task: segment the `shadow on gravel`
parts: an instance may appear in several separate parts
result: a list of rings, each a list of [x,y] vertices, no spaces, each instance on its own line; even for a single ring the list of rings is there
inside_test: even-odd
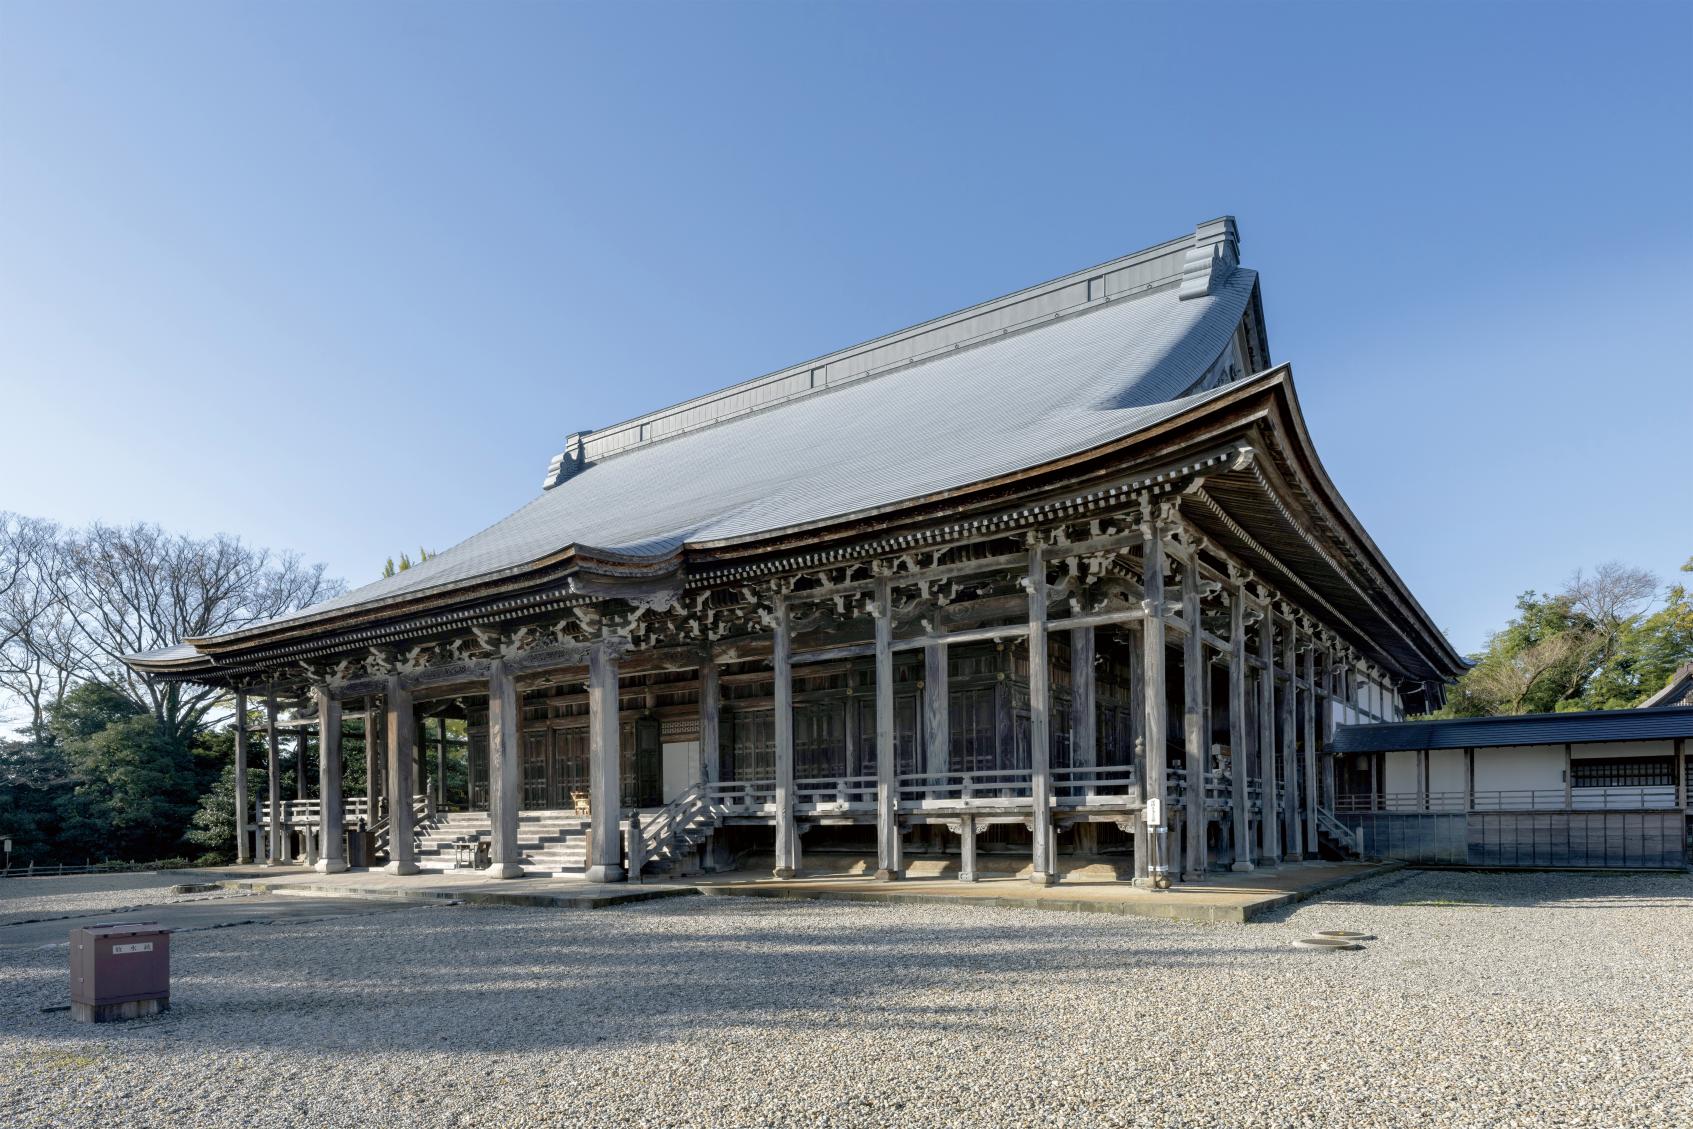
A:
[[[1480,871],[1449,869],[1408,869],[1340,888],[1318,898],[1285,907],[1257,919],[1259,924],[1278,923],[1311,906],[1444,908],[1453,910],[1548,909],[1576,912],[1631,911],[1661,907],[1682,909],[1693,896],[1693,874],[1666,872],[1630,872]]]
[[[1004,991],[1009,984],[1037,1011],[1043,980],[1089,975],[1098,984],[1100,1007],[1121,1022],[1152,1022],[1159,977],[1171,970],[1205,968],[1240,974],[1243,963],[1290,957],[1279,938],[1226,928],[1142,924],[1139,936],[1113,919],[1057,917],[1050,922],[929,925],[906,916],[861,929],[865,908],[747,902],[728,913],[741,928],[718,928],[723,903],[690,900],[654,903],[617,911],[555,911],[443,907],[339,921],[331,933],[299,923],[223,930],[181,938],[174,959],[173,1009],[159,1018],[100,1028],[99,1037],[138,1050],[161,1038],[174,1046],[291,1051],[509,1051],[709,1039],[726,1025],[818,1034],[870,1022],[896,1032],[934,1030],[936,1023],[995,1031],[1005,1024]],[[37,1010],[63,997],[63,949],[0,973],[0,1026],[36,1038],[86,1040],[91,1029]],[[1193,929],[1227,929],[1240,943],[1222,947],[1185,944]],[[947,992],[935,1003],[913,1002],[915,994],[938,988]],[[991,991],[998,1007],[976,1006],[977,991]]]

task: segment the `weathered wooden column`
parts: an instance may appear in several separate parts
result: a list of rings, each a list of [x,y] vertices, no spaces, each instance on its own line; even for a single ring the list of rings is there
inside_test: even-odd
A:
[[[1315,639],[1307,634],[1303,665],[1305,688],[1303,699],[1302,721],[1304,749],[1305,817],[1306,855],[1314,859],[1321,857],[1317,821],[1318,795],[1316,706],[1317,690],[1315,667]]]
[[[1145,748],[1145,732],[1146,712],[1143,707],[1145,687],[1144,668],[1144,647],[1140,641],[1146,625],[1130,623],[1122,628],[1132,636],[1127,654],[1130,745],[1136,799],[1144,806],[1148,793]],[[1150,880],[1151,835],[1141,814],[1137,813],[1130,822],[1133,847],[1133,880],[1142,886]]]
[[[609,640],[603,640],[590,649],[588,690],[589,708],[589,749],[591,825],[587,877],[592,882],[619,882],[627,877],[622,861],[621,844],[621,795],[620,706],[617,656],[612,653]]]
[[[960,862],[959,881],[974,882],[978,880],[976,844],[976,824],[974,815],[964,814],[959,821],[960,832]]]
[[[342,705],[325,686],[313,687],[319,722],[319,755],[320,841],[316,870],[326,874],[346,871],[342,777]]]
[[[1233,834],[1232,871],[1245,872],[1254,870],[1250,815],[1250,800],[1246,713],[1248,703],[1244,584],[1231,592],[1230,616],[1229,729]]]
[[[488,719],[490,842],[489,866],[482,872],[492,878],[508,879],[521,877],[523,873],[518,840],[521,777],[519,766],[520,729],[521,713],[516,685],[504,660],[497,658],[490,663],[488,682]]]
[[[236,720],[234,757],[235,831],[238,864],[249,864],[252,860],[252,848],[249,841],[248,818],[248,765],[247,698],[245,690],[235,690],[235,716]]]
[[[1206,669],[1205,664],[1201,602],[1196,555],[1190,555],[1184,563],[1181,583],[1184,623],[1187,629],[1184,639],[1184,735],[1185,746],[1184,863],[1182,878],[1187,881],[1202,881],[1208,868],[1206,834],[1205,780],[1207,729],[1204,706]]]
[[[950,757],[950,701],[948,671],[948,646],[944,639],[929,639],[924,645],[923,711],[924,719],[925,772],[933,777],[948,773]]]
[[[776,793],[775,861],[773,873],[777,879],[791,879],[797,875],[799,867],[799,845],[795,811],[796,802],[791,635],[788,606],[785,597],[779,594],[774,597],[774,635],[772,652]]]
[[[1097,692],[1095,667],[1096,641],[1094,627],[1070,628],[1071,694],[1070,721],[1071,743],[1071,768],[1092,768],[1098,765],[1097,738]],[[1073,825],[1076,854],[1093,855],[1097,852],[1097,824],[1079,822]],[[1084,795],[1095,789],[1094,780],[1084,776],[1072,776],[1072,794]]]
[[[708,658],[699,667],[700,696],[699,701],[699,779],[707,789],[718,783],[720,776],[720,671],[717,662]]]
[[[434,791],[437,810],[444,809],[446,805],[445,785],[446,771],[446,718],[439,715],[436,719],[436,749]]]
[[[1277,793],[1276,750],[1276,717],[1274,703],[1275,677],[1275,650],[1274,645],[1275,623],[1270,607],[1266,602],[1260,627],[1259,656],[1261,667],[1258,688],[1257,734],[1260,765],[1262,803],[1259,862],[1261,866],[1274,867],[1279,865],[1281,828],[1280,810]]]
[[[898,880],[902,875],[901,839],[898,809],[897,760],[894,723],[894,679],[892,645],[892,601],[890,579],[884,575],[876,578],[872,612],[875,617],[875,701],[878,811],[878,860],[877,879],[885,881]]]
[[[1028,639],[1031,783],[1033,855],[1031,881],[1038,885],[1050,885],[1057,881],[1057,868],[1052,849],[1053,839],[1050,719],[1051,707],[1047,607],[1046,569],[1039,544],[1030,548],[1027,580],[1029,621]]]
[[[309,757],[309,729],[303,725],[296,725],[294,729],[296,770],[297,800],[304,801],[310,798],[308,783]]]
[[[366,778],[367,829],[373,827],[378,818],[381,774],[383,761],[379,753],[378,733],[380,712],[376,707],[374,697],[367,696],[363,713],[363,725]]]
[[[1286,838],[1286,859],[1291,862],[1303,861],[1303,837],[1296,706],[1298,697],[1296,620],[1290,616],[1287,621],[1283,642],[1283,664],[1286,676],[1280,704],[1280,740],[1286,792],[1283,808]]]
[[[269,694],[266,700],[266,718],[269,836],[270,850],[266,865],[279,865],[284,855],[284,836],[282,822],[280,732],[278,726],[278,709],[274,694]]]
[[[1154,520],[1149,512],[1150,502],[1143,500],[1143,507],[1148,511],[1143,526],[1143,654],[1146,796],[1149,807],[1155,799],[1160,810],[1167,806],[1167,752],[1168,730],[1166,687],[1166,628],[1163,526]],[[1149,827],[1148,843],[1151,850],[1157,850],[1156,827]],[[1145,884],[1150,884],[1161,872],[1155,870]],[[1157,866],[1167,867],[1167,860],[1160,859]]]
[[[412,692],[403,686],[398,676],[389,676],[386,690],[387,719],[384,726],[388,767],[388,862],[384,872],[396,875],[411,875],[420,872],[415,860],[413,797],[415,789],[415,712]]]

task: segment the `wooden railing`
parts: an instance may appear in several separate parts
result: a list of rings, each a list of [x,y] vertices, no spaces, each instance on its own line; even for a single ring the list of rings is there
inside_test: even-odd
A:
[[[1671,810],[1676,809],[1676,788],[1672,785],[1586,788],[1558,788],[1428,792],[1395,792],[1378,795],[1355,794],[1336,796],[1335,811],[1348,814],[1377,812],[1390,813],[1456,813],[1496,811],[1616,811]]]

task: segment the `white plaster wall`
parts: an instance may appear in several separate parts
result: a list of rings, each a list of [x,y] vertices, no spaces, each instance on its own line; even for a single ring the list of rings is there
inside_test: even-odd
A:
[[[1431,794],[1444,793],[1464,794],[1467,790],[1466,769],[1464,751],[1460,749],[1439,749],[1430,751],[1429,776],[1429,787]]]
[[[662,781],[664,802],[669,803],[699,781],[698,741],[664,743],[662,747]]]
[[[1674,753],[1674,742],[1668,739],[1659,741],[1618,742],[1602,743],[1571,744],[1571,759],[1601,759],[1657,756],[1672,757]]]
[[[1385,754],[1385,792],[1391,796],[1395,794],[1412,795],[1417,793],[1419,785],[1417,770],[1418,756],[1417,751],[1408,750],[1404,751],[1390,751]]]
[[[1478,793],[1499,790],[1540,789],[1561,789],[1564,784],[1564,746],[1552,745],[1499,748],[1479,748],[1475,750],[1475,788]]]

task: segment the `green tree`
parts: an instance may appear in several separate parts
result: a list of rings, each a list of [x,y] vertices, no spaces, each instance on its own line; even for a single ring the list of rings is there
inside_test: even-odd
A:
[[[1679,664],[1693,660],[1693,603],[1684,584],[1667,588],[1665,607],[1647,614],[1659,582],[1647,572],[1612,562],[1590,572],[1578,572],[1560,593],[1548,596],[1529,590],[1517,599],[1517,616],[1490,638],[1486,649],[1470,658],[1475,665],[1450,692],[1443,717],[1631,707],[1659,688]],[[1693,571],[1693,559],[1682,570]]]
[[[69,692],[48,714],[54,741],[62,751],[71,786],[57,795],[58,847],[73,858],[80,856],[148,860],[176,853],[195,806],[199,782],[192,753],[184,744],[172,738],[157,717],[114,689],[98,683],[85,683]]]

